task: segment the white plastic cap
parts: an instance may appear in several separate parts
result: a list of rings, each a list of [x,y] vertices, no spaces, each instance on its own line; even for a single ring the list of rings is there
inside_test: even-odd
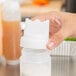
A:
[[[49,20],[44,21],[42,22],[39,20],[31,21],[30,19],[26,19],[24,33],[24,35],[21,39],[21,47],[35,49],[46,49],[46,45],[49,38]]]
[[[2,12],[2,16],[3,20],[11,21],[20,20],[20,7],[18,3],[19,2],[13,1],[7,1],[3,3]]]

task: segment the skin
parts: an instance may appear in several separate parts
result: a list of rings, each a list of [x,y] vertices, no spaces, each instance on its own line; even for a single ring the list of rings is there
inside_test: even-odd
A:
[[[49,34],[50,36],[46,46],[47,46],[47,48],[51,50],[57,47],[65,38],[70,37],[76,37],[76,14],[62,12],[58,12],[52,11],[53,12],[46,13],[42,15],[34,17],[35,18],[31,18],[33,19],[31,20],[40,19],[41,21],[50,20],[50,29]]]

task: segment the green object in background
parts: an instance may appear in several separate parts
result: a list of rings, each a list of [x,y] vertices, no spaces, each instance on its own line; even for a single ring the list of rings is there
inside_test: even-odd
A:
[[[69,37],[71,38],[66,38],[65,41],[76,41],[76,38],[75,38]]]

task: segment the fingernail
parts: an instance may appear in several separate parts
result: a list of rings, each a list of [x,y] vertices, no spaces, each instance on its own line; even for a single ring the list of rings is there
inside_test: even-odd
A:
[[[58,25],[62,26],[60,25],[62,24],[60,18],[56,17],[52,17],[51,19],[52,23],[54,20]]]
[[[61,26],[61,22],[57,19],[53,20],[59,25]]]
[[[52,42],[48,44],[48,46],[50,49],[54,47],[54,42]]]

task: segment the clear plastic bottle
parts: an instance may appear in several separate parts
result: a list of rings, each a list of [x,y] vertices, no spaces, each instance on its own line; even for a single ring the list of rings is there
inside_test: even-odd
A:
[[[21,55],[20,40],[21,35],[20,22],[21,17],[20,13],[20,9],[19,4],[15,1],[8,1],[4,3],[2,9],[2,14],[3,12],[2,17],[3,31],[3,53],[6,59],[7,63],[12,65],[17,64],[19,63],[19,59]]]

